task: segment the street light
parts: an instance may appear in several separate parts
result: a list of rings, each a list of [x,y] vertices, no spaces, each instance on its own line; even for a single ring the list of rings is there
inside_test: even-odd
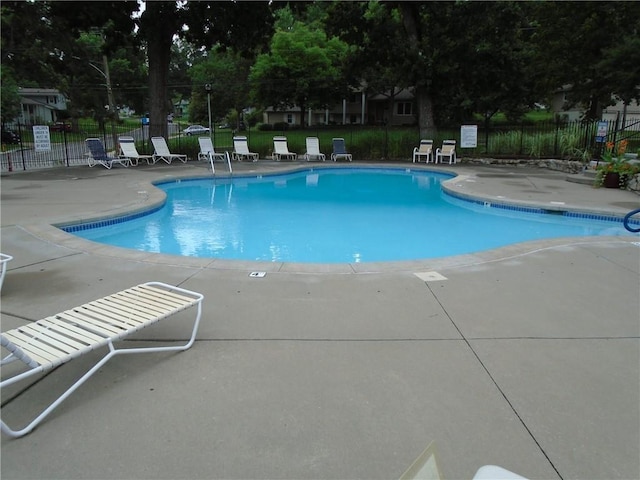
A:
[[[207,93],[208,118],[208,122],[210,137],[214,142],[212,126],[211,113],[211,107],[210,96],[212,89],[212,88],[211,84],[207,83],[205,86],[205,90]]]

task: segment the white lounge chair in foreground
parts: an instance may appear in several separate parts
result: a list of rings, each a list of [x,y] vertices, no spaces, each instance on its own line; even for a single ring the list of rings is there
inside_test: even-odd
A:
[[[247,137],[243,136],[237,136],[233,138],[234,146],[234,150],[232,153],[232,159],[240,161],[244,159],[248,160],[257,161],[259,157],[259,154],[254,152],[250,152],[248,146]]]
[[[435,163],[444,163],[444,157],[448,158],[449,164],[456,163],[456,154],[455,150],[456,142],[455,140],[444,140],[441,148],[436,149]]]
[[[120,158],[128,158],[132,166],[137,166],[140,160],[146,160],[147,164],[151,164],[155,163],[153,155],[143,155],[139,154],[135,145],[135,141],[133,137],[127,136],[119,137],[118,141],[120,148]]]
[[[87,138],[85,142],[89,150],[88,166],[92,167],[97,165],[101,165],[110,170],[114,164],[119,164],[127,168],[130,164],[129,159],[123,158],[109,157],[102,142],[99,138]]]
[[[333,144],[333,153],[331,154],[331,158],[334,162],[342,158],[347,160],[352,161],[352,155],[346,151],[345,142],[343,138],[333,138],[332,142]]]
[[[171,164],[173,159],[177,159],[185,163],[187,162],[187,155],[183,154],[179,154],[171,153],[165,140],[164,137],[152,137],[152,142],[155,150],[153,155],[154,159],[154,163],[161,159],[167,163],[167,164]]]
[[[415,147],[413,151],[413,163],[420,162],[421,157],[425,159],[425,163],[434,162],[433,151],[433,140],[420,140],[420,147]]]
[[[320,152],[319,143],[319,139],[316,137],[306,137],[306,152],[304,155],[305,160],[308,161],[315,159],[325,161],[327,156]]]
[[[291,152],[289,151],[287,142],[287,138],[283,136],[277,136],[273,138],[274,150],[272,156],[273,160],[279,161],[284,159],[297,160],[297,153]]]
[[[0,389],[59,366],[73,359],[107,346],[108,351],[98,362],[27,425],[19,430],[13,430],[7,424],[4,415],[0,423],[1,431],[12,437],[19,437],[30,432],[61,403],[115,355],[160,352],[181,351],[190,348],[195,340],[201,316],[203,295],[174,286],[158,282],[148,282],[51,316],[2,333],[0,337],[2,347],[8,350],[9,354],[1,360],[1,366],[20,359],[29,369],[22,369],[0,383]],[[196,316],[189,340],[185,344],[134,348],[116,348],[113,343],[131,334],[191,307],[196,307]]]

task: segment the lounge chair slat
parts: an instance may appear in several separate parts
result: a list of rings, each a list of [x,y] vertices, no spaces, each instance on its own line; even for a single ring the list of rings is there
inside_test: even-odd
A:
[[[4,332],[3,337],[7,340],[16,348],[20,350],[31,359],[39,365],[45,365],[51,363],[51,357],[44,352],[42,352],[37,348],[24,341],[21,337],[17,337],[10,332]]]
[[[156,298],[167,299],[174,299],[178,302],[185,304],[185,306],[191,306],[197,304],[198,300],[181,294],[177,292],[164,290],[151,286],[143,284],[130,290],[137,292],[141,291],[153,293]]]
[[[91,319],[77,315],[77,313],[73,311],[68,311],[59,314],[59,317],[88,329],[91,332],[103,335],[106,337],[112,337],[123,332],[123,330],[117,329],[111,326],[107,326]]]
[[[120,296],[114,296],[109,298],[109,303],[122,306],[124,308],[129,308],[134,312],[139,310],[146,311],[152,311],[161,314],[175,307],[171,304],[167,305],[166,302],[156,301],[142,295],[124,295]]]
[[[5,337],[9,338],[14,344],[29,354],[30,357],[38,361],[41,365],[54,362],[62,356],[66,356],[68,353],[55,349],[51,348],[36,339],[14,329],[13,331],[4,333]]]
[[[119,336],[129,330],[136,330],[140,328],[139,323],[135,325],[132,325],[118,319],[117,316],[110,315],[109,312],[105,312],[98,310],[92,310],[84,308],[80,310],[75,310],[67,313],[77,321],[81,321],[86,322],[85,325],[87,324],[106,329],[112,332],[111,336],[115,335]]]
[[[142,302],[143,298],[145,302],[150,302],[154,304],[166,306],[164,308],[187,308],[194,305],[196,303],[191,299],[169,293],[166,296],[162,291],[142,289],[136,292],[136,298],[139,298]]]
[[[85,347],[87,345],[78,342],[67,337],[57,334],[54,330],[46,328],[42,326],[33,324],[31,325],[26,325],[18,329],[33,336],[43,342],[49,343],[58,349],[69,353]]]
[[[82,311],[94,313],[109,322],[112,317],[117,323],[127,324],[129,321],[134,325],[145,322],[154,316],[154,312],[148,312],[138,311],[125,304],[125,305],[110,301],[106,301],[102,302],[97,302],[89,304],[83,306]]]
[[[76,339],[87,344],[104,343],[106,337],[97,335],[86,330],[78,327],[75,325],[60,318],[51,320],[50,318],[38,321],[37,323],[54,328],[63,334]]]

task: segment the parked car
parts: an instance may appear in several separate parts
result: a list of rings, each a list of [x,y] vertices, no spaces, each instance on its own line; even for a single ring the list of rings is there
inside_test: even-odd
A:
[[[184,128],[183,133],[188,136],[194,135],[207,134],[209,133],[210,129],[201,125],[191,125],[185,129]]]
[[[50,131],[59,132],[71,132],[72,130],[72,126],[70,123],[60,122],[55,122],[54,124],[49,127]]]
[[[1,135],[1,141],[2,143],[11,144],[16,144],[20,143],[20,136],[15,132],[11,130],[2,130]]]

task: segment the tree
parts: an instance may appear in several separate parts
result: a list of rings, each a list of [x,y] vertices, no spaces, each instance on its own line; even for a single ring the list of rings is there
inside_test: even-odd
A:
[[[150,135],[166,135],[166,116],[171,106],[168,97],[168,75],[170,66],[171,46],[174,36],[179,36],[195,45],[203,46],[208,49],[215,44],[236,49],[242,52],[251,52],[260,45],[271,32],[272,16],[268,2],[193,2],[155,1],[146,3],[146,8],[140,18],[140,33],[147,46],[149,70],[149,89]]]
[[[305,127],[305,113],[308,108],[323,108],[332,103],[345,92],[345,84],[343,74],[343,63],[348,49],[347,45],[336,37],[327,38],[323,31],[310,28],[300,22],[296,22],[289,30],[278,30],[273,36],[269,53],[259,55],[250,75],[254,97],[263,106],[272,106],[276,109],[286,107],[297,106],[301,109],[302,127]]]
[[[536,16],[539,26],[534,37],[536,52],[536,67],[545,74],[540,81],[548,92],[569,86],[566,97],[567,106],[584,105],[586,109],[585,118],[596,119],[601,118],[603,107],[613,104],[615,95],[628,97],[633,88],[628,86],[630,79],[627,73],[637,72],[639,54],[637,49],[633,49],[633,40],[638,38],[639,33],[640,3],[614,1],[610,2],[544,2],[537,4]],[[624,62],[628,61],[631,71],[613,62],[617,59]],[[631,83],[640,83],[636,73],[635,80],[631,79]]]
[[[398,10],[390,8],[388,4],[377,2],[334,2],[328,7],[325,27],[328,33],[337,35],[351,46],[348,59],[344,62],[346,67],[345,78],[353,88],[364,88],[368,96],[380,94],[388,97],[387,111],[393,111],[394,99],[398,89],[414,86],[407,76],[403,59],[406,53],[406,43]]]
[[[1,115],[0,119],[3,129],[5,122],[14,120],[20,113],[20,99],[18,93],[18,87],[12,74],[9,69],[3,68],[1,71],[1,82],[0,111]]]
[[[191,94],[190,117],[192,121],[203,121],[208,115],[207,96],[205,85],[210,85],[211,111],[213,118],[221,118],[227,115],[230,110],[235,110],[239,121],[239,113],[249,104],[249,88],[248,77],[252,61],[236,52],[219,48],[213,48],[205,59],[194,65],[190,72],[192,79],[193,86]]]
[[[97,89],[95,77],[90,77],[87,70],[92,70],[87,61],[92,58],[102,59],[132,37],[134,23],[131,15],[138,7],[137,1],[77,2],[16,2],[2,2],[2,67],[10,69],[18,85],[59,89],[72,99],[72,104],[79,104],[74,100],[81,97],[78,87],[86,91],[92,86]],[[98,43],[82,38],[93,32],[92,37],[101,39]]]

